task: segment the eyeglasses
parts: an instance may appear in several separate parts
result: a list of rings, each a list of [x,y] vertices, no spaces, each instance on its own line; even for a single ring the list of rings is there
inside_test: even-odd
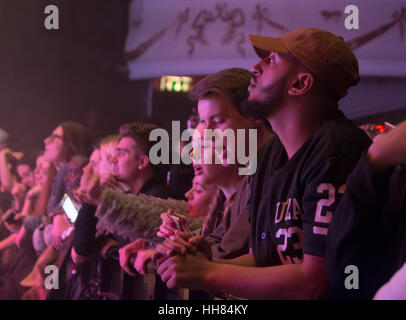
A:
[[[63,137],[59,136],[60,135],[50,134],[52,135],[48,136],[48,139],[52,141],[56,139],[60,139],[63,140]]]

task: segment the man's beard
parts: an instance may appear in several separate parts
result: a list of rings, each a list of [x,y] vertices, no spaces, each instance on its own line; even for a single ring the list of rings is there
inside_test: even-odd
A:
[[[243,113],[256,119],[267,119],[279,109],[282,104],[283,100],[283,95],[287,78],[288,77],[283,77],[271,85],[262,89],[262,92],[265,93],[267,98],[266,101],[250,100],[248,99],[242,102],[242,109]]]

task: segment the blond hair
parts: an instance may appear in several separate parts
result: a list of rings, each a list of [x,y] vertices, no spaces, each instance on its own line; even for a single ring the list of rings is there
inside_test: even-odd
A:
[[[109,135],[103,138],[100,142],[99,147],[100,157],[101,161],[102,161],[106,160],[109,164],[109,169],[112,170],[111,160],[115,152],[117,146],[120,140],[120,135],[116,134],[112,135]]]

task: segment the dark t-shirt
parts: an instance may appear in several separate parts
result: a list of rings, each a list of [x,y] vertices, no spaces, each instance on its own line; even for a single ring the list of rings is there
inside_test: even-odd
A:
[[[98,249],[99,244],[96,237],[96,226],[98,221],[95,216],[96,208],[98,207],[85,203],[84,203],[81,208],[78,214],[77,220],[75,221],[75,225],[73,242],[73,246],[77,254],[84,256],[90,256],[96,253]]]
[[[170,192],[163,182],[159,179],[154,177],[147,181],[142,187],[139,192],[139,193],[148,195],[165,199],[169,197],[170,196]]]
[[[345,189],[345,182],[348,175],[356,164],[362,152],[369,145],[370,140],[364,132],[358,128],[338,110],[333,116],[311,135],[289,161],[285,150],[280,140],[276,137],[270,140],[259,153],[258,160],[258,169],[251,184],[251,207],[250,218],[251,226],[250,243],[257,266],[268,266],[302,262],[304,253],[325,258],[326,252],[326,239],[328,228],[339,200]]]
[[[406,166],[401,166],[390,169],[385,172],[377,172],[370,165],[364,154],[359,161],[356,167],[348,178],[346,191],[336,211],[335,216],[331,224],[328,237],[327,264],[329,280],[334,289],[337,298],[354,299],[371,299],[380,287],[387,282],[397,269],[401,267],[406,260],[406,239],[405,235],[406,223]],[[358,289],[347,290],[346,285],[346,279],[352,272],[346,272],[347,266],[356,266],[358,270]]]
[[[187,165],[182,163],[177,165],[172,165],[169,171],[169,184],[168,186],[172,199],[186,200],[185,194],[192,186],[192,181],[194,177],[194,170],[192,165]]]
[[[240,182],[232,205],[219,225],[205,238],[212,243],[211,249],[213,258],[216,259],[232,259],[248,253],[249,237],[250,226],[249,221],[249,210],[247,204],[250,191],[248,176]]]

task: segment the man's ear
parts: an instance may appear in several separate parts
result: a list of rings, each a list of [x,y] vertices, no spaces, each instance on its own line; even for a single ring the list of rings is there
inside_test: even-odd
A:
[[[145,168],[150,163],[149,158],[147,155],[141,155],[139,158],[138,167],[140,170]]]
[[[307,73],[298,73],[295,78],[294,78],[288,91],[288,94],[292,96],[298,96],[310,91],[314,84],[314,76],[310,73],[305,72]]]

